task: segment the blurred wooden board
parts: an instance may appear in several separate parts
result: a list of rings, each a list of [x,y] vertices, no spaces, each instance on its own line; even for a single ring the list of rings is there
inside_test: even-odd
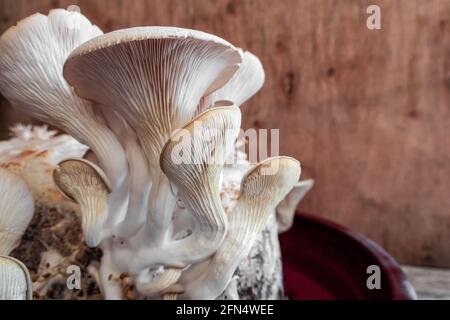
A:
[[[450,269],[430,268],[407,266],[403,266],[402,268],[411,283],[415,289],[419,300],[450,300]]]
[[[400,261],[405,263],[450,266],[450,98],[450,0],[400,0],[394,1],[272,0],[147,0],[120,1],[116,0],[63,0],[0,0],[0,32],[19,20],[37,11],[45,13],[51,8],[78,4],[84,14],[105,31],[139,25],[170,25],[200,29],[223,37],[238,46],[248,49],[260,57],[265,67],[267,80],[263,90],[243,108],[244,128],[281,128],[281,153],[301,159],[304,177],[314,178],[316,182],[314,189],[301,206],[302,210],[324,216],[360,231],[380,243]],[[382,30],[366,29],[367,5],[377,3],[382,9]],[[6,111],[1,101],[0,123]],[[1,134],[5,133],[6,123],[0,124]],[[8,124],[16,118],[9,113]]]

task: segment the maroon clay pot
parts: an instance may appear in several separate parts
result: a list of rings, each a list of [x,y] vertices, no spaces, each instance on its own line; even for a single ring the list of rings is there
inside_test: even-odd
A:
[[[293,227],[287,232],[280,235],[280,239],[283,258],[283,265],[285,292],[289,299],[310,300],[342,300],[409,300],[415,298],[414,290],[396,261],[382,248],[373,241],[354,231],[319,217],[301,213],[297,213]],[[381,283],[381,289],[369,289],[366,284],[369,275],[366,268],[371,265],[376,265],[380,267]]]

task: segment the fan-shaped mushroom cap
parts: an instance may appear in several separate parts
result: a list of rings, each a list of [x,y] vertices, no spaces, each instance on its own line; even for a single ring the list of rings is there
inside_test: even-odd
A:
[[[107,198],[110,191],[110,184],[101,169],[84,159],[69,159],[61,162],[58,167],[53,172],[53,176],[55,183],[62,192],[66,196],[80,205],[80,209],[83,231],[87,245],[91,247],[97,246],[103,238],[102,229],[107,217]]]
[[[0,38],[0,88],[2,93],[11,103],[27,113],[40,120],[53,125],[68,133],[84,144],[89,145],[95,152],[108,176],[114,185],[121,183],[126,175],[126,161],[121,147],[117,140],[104,123],[103,119],[94,112],[90,103],[78,97],[63,77],[63,65],[68,55],[78,46],[84,42],[103,33],[100,29],[91,23],[88,19],[78,12],[60,9],[50,10],[49,15],[35,14],[28,17],[6,31]]]
[[[83,101],[74,94],[63,77],[62,70],[65,60],[72,50],[82,43],[102,33],[99,28],[91,24],[89,20],[77,12],[71,12],[61,9],[50,10],[48,16],[36,13],[18,22],[16,26],[9,28],[0,38],[0,87],[3,95],[15,105],[41,120],[58,126],[59,115],[64,111],[75,111],[80,113],[83,108]]]
[[[32,284],[29,273],[26,267],[19,261],[11,257],[4,256],[0,256],[0,300],[32,300]]]
[[[5,169],[0,168],[0,255],[7,255],[18,245],[23,234],[31,221],[34,211],[34,201],[27,185],[21,178]]]
[[[215,101],[226,100],[232,101],[236,106],[240,106],[248,100],[258,92],[264,84],[265,74],[263,67],[257,56],[247,51],[243,52],[242,64],[238,70],[227,84],[212,94]]]
[[[221,38],[199,31],[170,27],[138,27],[115,31],[93,39],[78,47],[68,58],[64,67],[64,75],[68,82],[73,85],[80,96],[113,108],[121,114],[124,118],[136,131],[152,171],[159,172],[158,161],[163,146],[169,138],[172,131],[180,127],[191,119],[202,96],[209,94],[224,85],[232,76],[238,68],[242,58],[237,49]]]
[[[299,161],[289,157],[274,157],[263,161],[249,171],[244,177],[241,184],[241,191],[235,206],[228,215],[229,225],[229,230],[223,243],[211,259],[206,272],[201,274],[198,278],[193,279],[192,275],[198,275],[194,268],[190,273],[188,269],[180,280],[180,284],[184,287],[186,292],[180,297],[195,299],[213,299],[220,295],[227,286],[232,277],[234,272],[238,265],[248,254],[257,236],[263,229],[270,215],[278,204],[288,193],[299,179],[301,171]]]
[[[299,181],[287,195],[278,205],[276,209],[278,228],[278,232],[281,233],[287,231],[292,226],[295,214],[296,209],[298,205],[305,195],[310,191],[314,184],[314,180],[310,179],[308,180]]]

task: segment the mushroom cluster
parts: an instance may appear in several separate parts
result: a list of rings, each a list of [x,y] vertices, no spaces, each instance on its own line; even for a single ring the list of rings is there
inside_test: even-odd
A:
[[[277,215],[284,219],[284,230],[291,223],[295,206],[307,190],[299,182],[301,170],[299,161],[289,157],[272,157],[254,165],[246,164],[238,195],[232,205],[224,207],[220,194],[222,177],[233,155],[240,130],[241,114],[239,107],[260,90],[264,81],[264,71],[258,58],[213,35],[198,31],[172,27],[139,27],[104,33],[79,12],[55,8],[48,15],[34,14],[7,30],[0,38],[0,91],[14,106],[40,120],[56,127],[72,136],[91,150],[84,158],[72,158],[61,161],[53,172],[53,179],[62,194],[79,205],[84,238],[88,247],[100,247],[103,253],[98,275],[99,286],[106,299],[121,299],[125,297],[215,299],[230,285],[239,262],[246,256],[270,216],[281,202]],[[28,207],[15,215],[16,223],[32,219]],[[9,220],[0,206],[0,229]],[[9,244],[0,238],[0,248]]]

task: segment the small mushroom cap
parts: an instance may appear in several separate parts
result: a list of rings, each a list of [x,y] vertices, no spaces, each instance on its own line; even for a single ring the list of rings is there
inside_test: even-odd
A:
[[[9,170],[0,167],[0,255],[7,255],[18,245],[23,234],[31,221],[34,211],[34,202],[30,191],[28,187],[21,177],[8,171]]]
[[[278,205],[276,209],[276,213],[278,228],[278,232],[281,233],[287,231],[292,226],[295,214],[296,209],[298,205],[307,193],[310,191],[314,184],[314,180],[309,179],[307,180],[303,180],[298,182],[286,196]]]
[[[32,284],[29,273],[26,267],[18,260],[11,257],[5,256],[0,256],[0,300],[32,300]]]
[[[73,195],[73,190],[71,189],[72,183],[82,184],[82,180],[76,181],[76,175],[83,172],[87,175],[85,176],[93,179],[92,183],[102,186],[101,188],[106,190],[108,194],[111,193],[112,188],[109,180],[104,171],[93,162],[92,162],[86,158],[71,158],[61,161],[58,165],[59,168],[54,169],[53,176],[56,185],[64,196],[65,195],[68,199],[77,202]],[[95,160],[95,154],[91,153],[89,157]],[[67,170],[68,170],[74,170],[69,175]],[[63,180],[66,178],[74,181]],[[85,177],[78,177],[81,179]]]
[[[265,79],[265,73],[260,60],[253,54],[247,51],[243,52],[243,58],[241,66],[225,86],[213,93],[214,99],[215,101],[224,100],[231,100],[236,106],[240,106],[243,104],[258,92],[263,86]]]
[[[102,170],[85,159],[69,159],[61,162],[58,167],[53,172],[53,178],[55,183],[63,194],[80,205],[80,210],[83,230],[87,245],[91,247],[97,246],[100,242],[102,238],[102,227],[106,220],[108,214],[107,205],[107,197],[111,190],[108,180]]]
[[[267,158],[260,162],[246,173],[242,179],[241,188],[241,192],[239,198],[244,197],[255,197],[262,198],[269,195],[273,202],[277,202],[277,204],[282,200],[300,178],[301,170],[299,161],[291,157],[285,156]],[[279,190],[282,194],[277,194]],[[287,191],[287,186],[289,187]]]

